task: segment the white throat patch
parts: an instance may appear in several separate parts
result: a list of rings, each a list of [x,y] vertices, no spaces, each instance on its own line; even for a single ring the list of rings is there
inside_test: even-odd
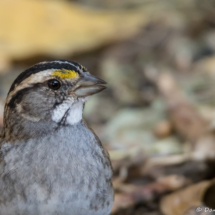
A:
[[[79,99],[81,100],[74,102],[74,99],[73,101],[69,100],[64,101],[64,102],[56,107],[53,111],[52,116],[52,120],[58,123],[61,122],[65,124],[73,125],[81,121],[82,119],[83,108],[84,102],[86,100],[82,99],[83,100]]]

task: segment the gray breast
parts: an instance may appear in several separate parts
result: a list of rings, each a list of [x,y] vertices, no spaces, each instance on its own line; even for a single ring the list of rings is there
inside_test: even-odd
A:
[[[14,213],[19,214],[37,215],[42,214],[58,214],[83,215],[87,214],[91,215],[109,215],[113,201],[113,191],[111,181],[112,172],[110,162],[107,153],[99,143],[93,133],[80,122],[76,125],[63,127],[45,137],[36,139],[32,139],[25,143],[18,143],[12,146],[4,142],[1,149],[4,159],[1,164],[4,169],[0,177],[0,215],[5,215]]]

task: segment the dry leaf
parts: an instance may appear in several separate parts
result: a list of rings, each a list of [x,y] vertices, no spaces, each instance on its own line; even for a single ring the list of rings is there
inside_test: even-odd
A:
[[[197,208],[202,205],[203,199],[205,192],[208,188],[210,185],[214,184],[214,180],[210,181],[204,181],[190,186],[186,188],[179,191],[173,193],[162,198],[160,205],[162,212],[166,215],[183,215],[192,208]]]
[[[138,203],[143,202],[150,201],[156,198],[164,193],[178,189],[190,183],[190,180],[189,180],[182,176],[178,175],[171,175],[164,177],[160,178],[155,182],[145,185],[144,186],[140,185],[127,184],[123,183],[120,179],[115,179],[113,182],[114,187],[116,191],[120,192],[120,194],[116,194],[116,196],[113,209],[114,212],[122,208],[127,208]]]
[[[164,121],[159,122],[155,128],[154,131],[155,135],[159,138],[164,138],[170,136],[172,130],[172,126],[170,122],[166,120],[162,120]]]
[[[167,110],[175,130],[192,144],[193,151],[192,155],[193,159],[197,159],[201,160],[208,159],[215,159],[215,139],[213,134],[208,130],[209,124],[200,114],[189,101],[185,98],[180,90],[177,86],[176,82],[169,73],[162,73],[158,80],[158,87],[161,93],[166,101],[167,105]]]
[[[178,87],[175,81],[171,76],[171,75],[167,73],[162,73],[164,74],[161,74],[158,80],[158,86],[160,91],[167,103],[168,113],[173,124],[178,133],[179,133],[185,137],[192,141],[197,139],[203,135],[206,131],[207,127],[207,123],[203,118],[192,105],[189,101],[187,101]]]
[[[141,26],[146,22],[145,13],[141,10],[120,11],[112,12],[114,11],[95,10],[82,7],[67,1],[63,1],[11,0],[0,0],[0,55],[6,59],[20,59],[40,54],[47,54],[51,56],[61,57],[73,53],[84,51],[121,39],[126,38],[138,32]]]

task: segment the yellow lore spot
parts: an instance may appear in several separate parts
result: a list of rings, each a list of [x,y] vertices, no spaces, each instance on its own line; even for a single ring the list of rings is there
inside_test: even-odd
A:
[[[60,77],[61,79],[65,79],[74,78],[78,76],[78,72],[77,74],[74,70],[70,70],[62,69],[63,70],[58,69],[60,70],[55,70],[55,71],[51,73],[51,75]]]

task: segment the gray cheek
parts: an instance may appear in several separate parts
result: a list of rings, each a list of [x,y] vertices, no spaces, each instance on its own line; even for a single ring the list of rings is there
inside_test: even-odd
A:
[[[62,96],[46,90],[39,90],[31,92],[29,94],[25,95],[21,103],[22,108],[25,114],[27,114],[30,116],[42,119],[46,118],[50,113],[56,104],[60,103],[63,101],[64,97]]]

